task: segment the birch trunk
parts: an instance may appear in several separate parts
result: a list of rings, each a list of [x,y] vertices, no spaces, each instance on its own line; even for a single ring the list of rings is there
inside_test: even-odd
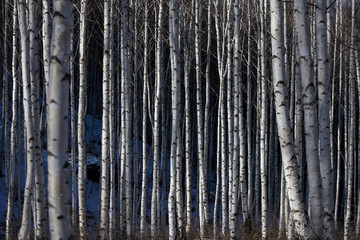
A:
[[[9,26],[9,8],[10,4],[6,1],[2,4],[4,5],[3,9],[4,19],[4,25],[0,25],[3,27],[4,26],[3,35],[4,40],[3,51],[3,65],[2,69],[3,73],[2,78],[3,76],[2,83],[2,114],[1,118],[3,127],[2,128],[2,152],[5,158],[0,161],[0,166],[1,174],[2,176],[2,170],[3,164],[3,160],[5,164],[5,177],[6,187],[8,187],[10,178],[8,178],[9,174],[10,160],[8,149],[9,149],[9,117],[10,117],[8,108],[9,90],[9,58],[8,59],[9,52],[9,48],[8,44],[9,44],[8,38]]]
[[[190,53],[188,39],[186,39],[184,45],[185,43],[184,58],[184,69],[185,105],[185,155],[186,167],[185,171],[186,179],[186,222],[185,231],[187,235],[190,233],[192,221],[192,215],[191,206],[192,202],[191,193],[192,188],[191,179],[192,173],[191,175],[192,170],[191,157],[191,122],[190,116],[191,112],[190,105],[191,104],[190,97],[190,57]]]
[[[116,227],[115,210],[116,206],[115,205],[115,194],[116,189],[115,184],[115,167],[116,169],[115,160],[115,144],[116,146],[115,140],[116,136],[115,123],[115,89],[114,66],[114,59],[113,42],[114,22],[113,18],[114,14],[114,1],[110,1],[110,32],[109,69],[109,105],[110,103],[109,110],[109,160],[110,170],[109,175],[110,173],[110,189],[109,212],[109,238],[114,239],[116,235],[115,234]]]
[[[339,76],[338,83],[339,87],[338,110],[337,138],[337,146],[336,144],[337,152],[337,174],[336,172],[337,177],[336,184],[335,209],[334,218],[335,226],[338,227],[339,225],[339,217],[341,208],[340,203],[341,199],[340,198],[342,186],[340,179],[340,173],[341,159],[343,159],[343,155],[341,151],[341,137],[344,132],[342,129],[343,125],[343,118],[342,120],[343,112],[343,107],[342,100],[344,84],[343,83],[343,46],[344,45],[340,44],[339,49]],[[337,20],[337,29],[340,30],[337,36],[339,36],[339,39],[342,39],[342,31],[339,29],[342,29],[342,0],[338,1]],[[333,85],[335,81],[335,73],[334,74]],[[335,59],[334,57],[334,62],[336,62]]]
[[[34,139],[35,143],[34,147],[35,165],[35,213],[35,237],[40,239],[42,238],[46,238],[46,233],[47,213],[45,191],[45,182],[42,159],[42,153],[40,144],[40,115],[39,92],[40,85],[39,82],[38,51],[37,50],[38,41],[38,37],[36,29],[37,19],[37,9],[36,4],[34,0],[30,0],[28,4],[29,10],[29,25],[28,25],[30,49],[29,53],[30,61],[30,73],[32,108],[32,118],[34,130]]]
[[[17,10],[17,3],[15,0],[13,3],[13,20],[12,57],[12,77],[13,81],[12,98],[12,117],[11,121],[10,152],[9,168],[8,173],[9,173],[8,178],[9,178],[7,196],[7,202],[5,238],[9,240],[12,238],[13,229],[12,224],[13,220],[14,202],[14,198],[15,186],[14,188],[15,181],[14,181],[16,154],[16,135],[18,130],[17,127],[17,95],[18,89],[17,66],[17,62],[16,58],[17,54],[17,29],[18,31],[17,23],[17,19],[18,15]],[[20,201],[20,199],[17,200]]]
[[[147,101],[148,95],[148,5],[149,4],[145,3],[144,29],[144,62],[143,85],[143,124],[142,153],[142,191],[141,198],[140,231],[143,236],[145,234],[146,226],[146,216],[147,194],[147,152],[146,148],[147,128],[148,105]]]
[[[360,196],[360,191],[358,190],[356,195],[354,196],[358,199],[357,208],[356,230],[356,234],[359,235],[360,233]],[[356,73],[357,79],[358,89],[360,89],[360,65],[359,54],[356,50],[355,52],[355,57],[356,69]],[[358,145],[357,147],[359,152],[360,147],[360,143],[359,138],[358,136]],[[360,179],[358,177],[357,181],[359,184]],[[358,173],[359,171],[359,165],[358,167]],[[360,100],[360,95],[359,98]],[[360,129],[360,126],[359,127]]]
[[[159,1],[158,26],[156,30],[157,35],[156,44],[156,71],[155,82],[154,117],[153,139],[154,145],[154,152],[153,175],[153,186],[152,190],[151,213],[151,235],[154,236],[157,230],[160,214],[160,209],[158,209],[159,199],[159,170],[160,148],[160,118],[161,102],[162,84],[161,74],[162,40],[162,36],[163,6],[163,0]],[[147,11],[147,2],[146,5],[145,11]]]
[[[51,29],[50,8],[50,4],[49,0],[42,0],[42,20],[43,18],[42,25],[42,31],[43,51],[43,60],[44,74],[44,78],[45,84],[44,82],[45,90],[45,94],[48,94],[48,89],[50,68],[50,54],[51,34]]]
[[[248,46],[247,50],[248,54],[247,59],[247,120],[246,118],[247,126],[247,149],[248,183],[248,197],[249,211],[250,217],[253,217],[253,201],[254,195],[253,180],[253,151],[252,138],[253,140],[252,133],[252,127],[250,123],[252,123],[252,103],[253,105],[252,98],[252,74],[251,69],[252,65],[251,46],[252,48],[251,40],[252,36],[251,35],[252,31],[251,30],[252,25],[251,8],[251,3],[249,0],[247,5],[248,23],[248,35],[247,42]]]
[[[87,0],[81,0],[80,19],[80,25],[79,48],[79,95],[78,118],[77,134],[78,142],[78,193],[79,215],[79,222],[80,238],[84,240],[87,239],[86,222],[86,156],[85,127],[86,112],[87,106],[87,93],[86,95],[87,88],[86,65],[86,54],[85,50],[86,44],[86,27],[87,5]]]
[[[227,127],[227,139],[228,151],[227,155],[228,159],[228,195],[228,209],[229,227],[230,229],[235,227],[235,223],[236,201],[232,200],[237,198],[237,189],[233,189],[238,187],[238,183],[233,181],[238,172],[238,168],[235,168],[237,161],[233,161],[233,142],[234,136],[233,132],[234,128],[234,110],[233,108],[232,84],[233,77],[232,72],[232,51],[231,38],[232,34],[229,26],[229,31],[227,35],[226,42],[227,61],[226,63],[227,79],[226,77],[227,90],[226,95]],[[226,5],[227,9],[227,22],[231,25],[232,7],[232,1],[227,1]],[[236,194],[231,194],[235,190]]]
[[[205,174],[204,145],[204,132],[203,125],[204,121],[202,113],[201,82],[201,59],[200,48],[201,20],[201,9],[200,0],[195,0],[195,56],[196,86],[196,106],[197,126],[198,148],[198,155],[199,177],[199,187],[198,191],[199,197],[199,210],[200,232],[200,236],[204,236],[205,226],[205,211],[207,211],[205,208],[205,201],[207,201],[205,196],[206,188]]]
[[[310,199],[309,200],[311,223],[313,227],[313,231],[316,237],[322,238],[323,232],[324,217],[321,176],[318,151],[318,123],[316,109],[316,96],[314,78],[314,68],[311,52],[311,41],[309,23],[307,19],[308,12],[305,0],[298,0],[294,2],[296,29],[298,39],[300,58],[300,67],[302,87],[304,119],[304,127],[306,151],[306,156],[308,172],[309,190]]]
[[[235,0],[234,5],[234,37],[235,41],[234,50],[234,71],[233,80],[234,84],[233,88],[234,106],[234,136],[233,155],[231,159],[229,155],[229,165],[232,161],[232,176],[229,176],[229,181],[231,181],[231,193],[232,197],[231,201],[230,222],[230,235],[231,239],[236,239],[236,230],[235,226],[237,213],[237,199],[239,186],[238,185],[239,174],[238,171],[239,163],[238,165],[240,151],[240,147],[239,130],[240,121],[239,118],[243,117],[239,115],[239,107],[241,93],[240,83],[241,81],[240,70],[241,72],[240,61],[239,43],[240,35],[240,4],[238,0]],[[242,197],[244,189],[240,188]],[[241,202],[243,203],[244,198],[241,198]],[[244,215],[245,220],[246,215]],[[230,84],[230,81],[227,83]]]
[[[72,15],[73,5],[71,1],[67,0],[68,1],[54,2],[53,36],[52,41],[50,69],[50,75],[48,116],[48,173],[49,213],[50,233],[51,239],[69,239],[71,236],[71,225],[70,212],[68,168],[69,167],[67,150],[68,142],[67,137],[68,119],[69,74],[70,42],[71,41]]]
[[[288,106],[288,99],[286,85],[284,85],[285,81],[284,51],[283,26],[283,12],[281,8],[281,1],[270,1],[271,16],[272,56],[273,82],[275,99],[276,119],[278,127],[278,132],[280,143],[283,166],[287,184],[287,189],[289,196],[290,207],[293,217],[297,232],[301,238],[309,238],[310,236],[308,221],[308,217],[305,210],[305,206],[301,191],[301,185],[298,179],[299,175],[297,165],[293,141],[293,137],[291,134],[291,130]]]
[[[109,110],[110,106],[109,95],[109,87],[110,75],[109,73],[110,59],[110,10],[111,0],[104,0],[104,40],[103,63],[103,68],[102,93],[103,97],[102,102],[102,121],[101,144],[101,201],[100,224],[100,238],[104,239],[108,238],[109,222],[109,218],[108,214],[109,208]]]
[[[31,200],[33,197],[34,169],[34,137],[32,117],[32,107],[30,92],[30,85],[29,62],[29,47],[28,42],[29,42],[27,26],[26,19],[26,4],[25,0],[18,0],[19,14],[19,22],[21,45],[21,66],[22,72],[23,98],[24,120],[24,142],[24,146],[26,150],[26,181],[25,185],[21,227],[18,234],[18,239],[28,239],[31,221]]]
[[[348,149],[345,148],[345,151],[348,151],[347,174],[347,180],[346,184],[347,186],[346,201],[345,205],[346,207],[345,211],[344,228],[344,239],[346,240],[350,239],[351,229],[350,223],[352,215],[352,195],[354,175],[354,163],[355,155],[354,151],[355,139],[355,101],[354,103],[355,95],[356,72],[355,53],[355,10],[355,0],[352,0],[351,26],[351,42],[350,57],[349,80],[350,94],[349,98],[350,112],[350,126],[348,126],[349,132],[348,131],[349,142]]]
[[[71,34],[71,44],[70,49],[71,47],[70,66],[70,100],[71,110],[70,114],[71,122],[71,204],[72,202],[71,211],[71,215],[72,229],[77,229],[77,208],[76,193],[77,193],[76,189],[77,167],[76,139],[76,127],[75,122],[76,122],[75,118],[76,112],[75,107],[76,109],[75,92],[75,84],[74,53],[74,29],[72,29]]]
[[[325,1],[320,0],[316,0],[316,24],[318,68],[318,92],[319,138],[320,142],[319,146],[320,158],[320,167],[322,180],[324,204],[324,217],[325,237],[332,240],[336,236],[333,218],[334,205],[333,196],[333,170],[331,164],[331,156],[329,155],[331,152],[330,143],[331,139],[330,134],[330,74],[328,48],[327,20],[326,15],[327,5]]]
[[[132,173],[131,172],[132,167],[131,160],[131,113],[130,102],[131,96],[130,83],[131,85],[130,78],[130,58],[129,54],[130,54],[129,44],[131,41],[131,34],[128,32],[128,25],[132,23],[132,21],[128,19],[128,16],[131,20],[132,15],[128,13],[128,1],[124,0],[121,4],[122,4],[122,17],[121,21],[122,29],[122,39],[121,43],[123,48],[122,55],[122,62],[121,60],[123,75],[124,73],[124,85],[125,103],[124,101],[126,111],[125,112],[125,160],[125,190],[126,224],[126,234],[129,238],[133,233],[132,226],[132,210],[131,177]],[[131,8],[130,11],[131,14]]]
[[[267,128],[267,89],[266,78],[267,80],[266,71],[267,71],[266,66],[265,56],[266,52],[266,43],[265,45],[266,37],[266,12],[267,4],[266,0],[260,0],[260,10],[261,8],[260,17],[260,51],[261,73],[261,98],[260,133],[260,164],[261,186],[261,208],[262,238],[265,239],[267,238],[268,228],[268,200],[267,183],[268,179],[267,172],[267,152],[266,148]]]
[[[175,184],[176,180],[176,171],[175,167],[176,161],[176,147],[179,141],[178,140],[177,130],[179,126],[179,120],[178,116],[179,112],[180,96],[179,92],[180,88],[180,73],[179,44],[178,39],[179,35],[178,30],[178,4],[177,0],[171,0],[169,4],[169,35],[170,49],[171,69],[171,73],[172,117],[171,144],[170,169],[170,189],[168,201],[169,221],[169,239],[176,239],[176,214],[175,210],[176,192],[176,188]]]

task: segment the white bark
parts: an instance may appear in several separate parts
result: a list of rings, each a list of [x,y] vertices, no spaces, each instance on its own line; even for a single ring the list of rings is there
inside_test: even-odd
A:
[[[42,0],[42,31],[43,51],[43,56],[44,78],[45,83],[44,83],[46,90],[45,88],[45,93],[48,94],[48,88],[49,78],[50,68],[49,70],[50,62],[50,53],[51,33],[51,24],[50,13],[50,9],[49,4],[50,6],[49,0]]]
[[[78,145],[78,193],[79,215],[79,223],[80,239],[87,239],[86,224],[86,154],[85,131],[85,123],[87,103],[87,95],[86,93],[87,89],[86,66],[86,54],[85,50],[86,44],[86,26],[87,4],[87,0],[81,0],[80,19],[79,54],[79,96],[78,119],[77,135]]]
[[[316,109],[316,96],[314,78],[314,71],[311,53],[311,41],[309,23],[307,18],[308,12],[305,0],[296,0],[294,3],[296,30],[298,39],[300,58],[300,65],[302,88],[304,119],[304,128],[306,151],[306,156],[308,173],[309,189],[309,201],[311,221],[313,231],[316,237],[323,237],[323,232],[324,216],[322,190],[322,185],[318,151],[318,123]]]
[[[67,138],[68,120],[68,116],[69,76],[69,67],[70,49],[73,3],[69,0],[58,2],[54,2],[54,15],[52,32],[53,32],[51,52],[50,75],[48,115],[48,152],[48,180],[49,208],[49,215],[50,233],[51,239],[69,239],[71,235],[71,225],[70,212],[68,168],[69,167],[67,150],[68,142]]]
[[[24,125],[24,133],[26,136],[24,138],[26,153],[26,181],[25,185],[21,227],[18,234],[18,239],[28,239],[31,221],[31,200],[33,197],[34,169],[34,138],[32,117],[30,89],[29,59],[29,55],[28,34],[26,20],[26,5],[25,0],[18,0],[19,14],[19,22],[21,45],[21,61],[23,93]]]
[[[238,171],[237,165],[237,161],[233,161],[233,142],[234,136],[233,132],[234,128],[234,116],[232,89],[232,82],[233,78],[232,71],[232,51],[231,38],[232,34],[229,29],[226,40],[226,48],[227,56],[226,67],[227,75],[226,79],[227,85],[226,99],[227,123],[227,139],[228,151],[227,155],[228,159],[228,164],[227,168],[228,174],[228,208],[229,228],[235,229],[235,222],[236,214],[235,216],[236,208],[236,201],[233,200],[237,198],[237,189],[233,189],[238,187],[238,183],[233,181]],[[231,24],[232,8],[232,1],[227,1],[226,5],[227,9],[227,20],[228,24]],[[236,194],[231,193],[235,190]],[[228,28],[231,29],[231,27]]]
[[[339,94],[338,103],[338,114],[337,137],[337,146],[336,144],[337,152],[337,170],[336,177],[337,175],[336,185],[335,208],[334,216],[335,226],[338,227],[339,225],[339,220],[340,196],[341,191],[339,190],[343,188],[340,179],[340,172],[341,160],[343,156],[341,149],[341,136],[343,132],[342,128],[343,122],[342,118],[343,108],[342,102],[343,90],[343,46],[344,45],[340,44],[339,49],[339,77],[338,81],[339,89],[338,96]],[[342,28],[342,0],[338,1],[336,21],[336,32]],[[336,33],[337,38],[342,39],[342,30],[337,35]],[[334,52],[334,65],[336,62],[336,56]],[[335,82],[335,75],[334,73],[333,86]],[[334,70],[336,69],[334,66]]]
[[[210,121],[209,117],[210,109],[210,68],[211,58],[210,60],[211,54],[211,40],[212,36],[211,25],[212,17],[211,19],[212,14],[211,10],[212,0],[208,1],[207,32],[207,38],[206,61],[206,68],[205,73],[206,83],[205,90],[206,98],[205,102],[204,125],[204,166],[206,170],[204,178],[205,182],[204,183],[207,187],[207,177],[210,153],[209,149],[210,141]],[[205,204],[205,209],[204,216],[206,223],[209,223],[209,216],[208,201],[206,200],[204,204]],[[207,195],[203,196],[208,199]]]
[[[159,2],[158,25],[156,31],[157,32],[156,47],[156,73],[155,80],[154,113],[154,123],[153,134],[154,152],[153,175],[153,186],[152,190],[151,213],[151,235],[154,236],[157,230],[158,223],[159,221],[160,209],[158,209],[159,199],[159,170],[160,148],[160,121],[161,99],[162,86],[161,71],[162,44],[163,4],[162,0]],[[147,10],[147,6],[145,10]]]
[[[239,110],[240,97],[242,94],[240,93],[241,89],[240,85],[241,79],[240,72],[241,70],[239,42],[240,34],[240,4],[238,0],[235,0],[234,5],[234,37],[235,41],[234,50],[234,71],[233,80],[234,84],[233,88],[234,106],[234,143],[232,151],[233,151],[233,155],[231,159],[229,155],[229,162],[232,166],[232,177],[229,173],[229,184],[231,184],[231,207],[229,220],[230,222],[230,235],[231,239],[236,239],[236,229],[235,225],[237,213],[237,199],[239,186],[238,185],[238,180],[239,176],[238,169],[239,165],[238,162],[240,151],[240,144],[239,134],[240,122],[239,118],[241,118]],[[241,193],[241,199],[243,204],[243,196],[247,196],[242,191],[246,189],[240,189]],[[244,215],[245,220],[246,215]],[[227,83],[230,84],[230,81]]]
[[[110,34],[109,67],[109,105],[110,103],[109,110],[109,159],[110,173],[109,171],[110,177],[110,189],[109,212],[109,239],[115,239],[116,222],[115,215],[116,215],[115,196],[116,187],[115,186],[115,167],[116,169],[115,160],[115,109],[115,89],[114,66],[114,62],[113,39],[114,23],[113,18],[114,10],[114,1],[110,1]]]
[[[197,121],[197,127],[198,147],[198,151],[199,181],[198,187],[199,201],[199,210],[200,232],[200,236],[204,236],[205,226],[205,215],[207,210],[205,206],[205,202],[207,201],[206,192],[205,168],[204,151],[204,132],[203,125],[204,121],[202,112],[201,83],[201,59],[200,48],[201,20],[201,7],[200,0],[195,0],[195,60],[196,82],[196,107],[197,115],[196,113]]]
[[[140,222],[140,231],[141,235],[145,235],[146,225],[146,216],[147,194],[147,151],[146,147],[147,129],[148,105],[147,101],[148,97],[148,5],[149,4],[145,3],[144,29],[144,61],[143,84],[143,122],[142,127],[143,125],[142,142],[142,184],[141,199]]]
[[[192,219],[191,202],[192,204],[191,193],[192,188],[191,179],[192,174],[191,153],[191,136],[190,103],[190,58],[188,38],[184,41],[185,48],[184,53],[184,70],[185,104],[185,155],[186,167],[185,171],[186,181],[186,207],[185,205],[186,211],[186,226],[185,228],[186,234],[190,234]]]
[[[10,144],[11,142],[10,151],[10,156],[8,170],[9,175],[7,176],[9,179],[7,193],[7,202],[5,238],[8,240],[12,239],[12,234],[13,228],[12,224],[13,220],[14,202],[14,194],[15,190],[14,183],[15,185],[14,176],[15,171],[16,151],[16,137],[18,129],[17,126],[17,95],[18,89],[17,62],[16,58],[17,54],[17,29],[18,31],[17,20],[18,15],[17,10],[17,3],[15,0],[13,3],[13,22],[12,55],[12,77],[13,81],[12,98],[12,112],[11,127],[11,131]],[[17,200],[20,201],[20,199]]]
[[[126,221],[126,234],[129,238],[133,233],[132,226],[132,202],[131,175],[132,175],[131,171],[132,167],[131,160],[131,112],[130,104],[131,94],[131,88],[130,63],[130,55],[129,43],[131,39],[131,35],[128,31],[128,26],[132,22],[127,17],[132,18],[132,15],[128,14],[128,1],[124,0],[121,4],[122,4],[122,14],[121,25],[122,37],[121,42],[123,50],[122,51],[122,62],[121,60],[123,74],[125,101],[125,131],[122,133],[125,134],[125,170],[125,199]]]
[[[350,54],[349,83],[350,93],[349,98],[350,112],[349,110],[350,118],[350,124],[347,129],[348,133],[349,141],[348,150],[346,147],[344,151],[348,151],[347,167],[345,169],[347,173],[347,176],[345,184],[347,185],[347,193],[345,190],[346,198],[345,202],[344,231],[344,239],[346,240],[350,239],[351,235],[351,228],[350,224],[352,213],[352,201],[354,173],[355,157],[354,148],[355,150],[355,103],[354,101],[356,97],[355,96],[356,71],[355,54],[355,16],[356,9],[355,11],[355,0],[352,0],[351,26],[351,34],[350,38],[351,44]]]
[[[246,118],[247,126],[247,146],[248,180],[248,195],[249,213],[252,218],[253,214],[253,195],[254,197],[253,178],[253,150],[252,139],[253,141],[252,125],[249,123],[252,123],[252,103],[253,105],[252,96],[252,74],[251,69],[252,65],[251,60],[252,62],[251,49],[252,45],[251,38],[252,20],[251,1],[248,1],[247,7],[248,21],[248,35],[247,42],[248,46],[247,51],[248,56],[247,57],[247,120]]]
[[[169,222],[169,239],[176,239],[176,214],[175,210],[176,192],[176,171],[175,167],[176,161],[176,147],[178,143],[178,139],[177,130],[179,126],[179,116],[178,118],[180,100],[180,96],[179,92],[180,88],[180,69],[179,48],[178,35],[179,37],[178,28],[178,4],[177,0],[171,0],[169,4],[169,35],[170,49],[171,71],[172,113],[171,139],[170,162],[170,190],[168,200]]]
[[[35,143],[34,147],[35,165],[35,208],[34,213],[36,217],[34,218],[35,222],[35,238],[46,238],[46,233],[47,213],[45,191],[45,182],[42,159],[42,155],[40,137],[40,115],[39,92],[40,85],[39,80],[38,53],[37,49],[38,41],[38,37],[36,29],[37,19],[37,9],[36,2],[33,0],[28,1],[29,15],[29,23],[28,25],[30,49],[29,53],[30,61],[30,73],[32,110],[32,119],[34,130],[34,139]]]
[[[309,233],[308,218],[305,210],[305,206],[301,191],[301,185],[298,179],[299,174],[298,171],[291,130],[288,103],[287,90],[284,84],[285,83],[284,48],[283,34],[282,25],[283,17],[280,5],[281,1],[270,1],[271,15],[272,57],[273,82],[275,99],[276,117],[278,128],[278,133],[280,142],[282,161],[286,179],[287,189],[289,196],[290,206],[297,232],[301,237],[306,238],[310,237]]]
[[[325,1],[320,0],[316,0],[317,7],[316,10],[316,24],[318,68],[318,97],[319,131],[319,137],[320,143],[319,147],[320,157],[320,167],[322,180],[324,204],[324,217],[325,237],[332,240],[336,236],[333,218],[334,204],[333,195],[334,197],[333,188],[333,170],[331,165],[330,130],[330,71],[328,49],[327,19],[326,14],[327,5]]]
[[[104,0],[104,41],[103,62],[102,97],[103,95],[102,104],[102,122],[101,145],[101,201],[100,224],[100,238],[104,239],[108,238],[109,222],[109,218],[108,214],[109,208],[109,159],[110,155],[109,150],[109,110],[110,106],[109,89],[110,73],[109,75],[110,57],[110,0]]]
[[[268,230],[268,188],[267,183],[268,179],[267,172],[267,151],[266,147],[267,129],[267,94],[267,82],[266,55],[266,15],[267,4],[266,0],[260,0],[260,10],[261,8],[260,17],[260,51],[261,73],[261,97],[260,130],[260,165],[261,187],[261,224],[262,238],[265,239],[267,238]]]

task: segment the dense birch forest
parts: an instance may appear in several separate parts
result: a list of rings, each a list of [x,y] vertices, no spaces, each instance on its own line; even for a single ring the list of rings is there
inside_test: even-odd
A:
[[[0,158],[0,239],[265,239],[360,239],[360,4],[359,0],[128,0],[0,0],[0,87],[1,91]]]

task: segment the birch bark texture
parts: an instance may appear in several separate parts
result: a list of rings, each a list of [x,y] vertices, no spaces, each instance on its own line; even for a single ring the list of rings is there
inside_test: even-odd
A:
[[[10,152],[10,156],[8,170],[8,174],[9,180],[7,190],[8,188],[7,203],[7,209],[6,222],[5,237],[7,240],[11,239],[12,235],[13,228],[12,224],[13,220],[14,202],[15,182],[14,176],[15,172],[16,152],[16,134],[18,130],[17,123],[17,110],[18,100],[17,96],[18,90],[18,85],[17,62],[16,56],[17,54],[17,32],[18,28],[17,21],[18,15],[17,11],[18,11],[17,3],[18,2],[14,1],[13,6],[13,28],[12,49],[13,53],[12,64],[12,76],[13,80],[12,99],[12,117],[11,121]]]
[[[69,166],[67,149],[68,145],[68,123],[69,91],[69,65],[70,53],[71,29],[73,24],[72,19],[73,4],[71,0],[54,1],[54,15],[52,27],[53,34],[51,43],[49,96],[47,140],[48,144],[47,154],[48,158],[48,181],[49,217],[50,235],[51,239],[70,239],[71,235],[70,200],[69,197],[69,177],[68,170]]]
[[[31,201],[33,197],[34,164],[34,137],[32,115],[32,104],[31,100],[30,91],[29,56],[28,32],[26,18],[26,0],[18,0],[19,14],[20,43],[21,45],[21,60],[22,78],[23,94],[24,128],[24,132],[26,135],[24,142],[25,142],[26,152],[26,180],[24,194],[24,199],[22,213],[22,218],[21,227],[18,234],[18,239],[28,239],[31,221]]]
[[[85,123],[87,104],[87,95],[86,93],[87,89],[86,66],[86,53],[85,49],[86,45],[86,27],[87,5],[87,0],[81,0],[80,13],[80,25],[79,48],[79,95],[77,135],[78,145],[78,193],[79,215],[79,221],[80,239],[87,239],[86,226],[86,162],[86,158],[85,127]]]
[[[179,106],[180,102],[179,98],[180,80],[180,66],[179,43],[178,14],[178,0],[171,0],[169,4],[169,36],[170,48],[171,70],[171,92],[172,110],[172,114],[171,139],[170,162],[170,190],[168,198],[169,224],[169,239],[176,239],[176,211],[175,202],[177,201],[176,196],[176,153],[178,141],[178,132],[177,130],[179,126]]]
[[[334,208],[333,177],[333,170],[331,164],[331,147],[330,142],[331,140],[330,133],[330,73],[328,44],[327,21],[326,14],[327,6],[326,1],[317,0],[316,3],[317,6],[316,11],[316,31],[318,67],[318,110],[319,132],[319,138],[320,142],[319,146],[320,160],[320,166],[323,190],[324,208],[324,219],[325,237],[328,239],[333,239],[336,235],[334,231],[335,229],[333,216]]]
[[[304,128],[306,153],[309,187],[309,201],[312,230],[316,237],[322,238],[323,236],[324,213],[323,204],[323,193],[318,150],[319,133],[318,132],[318,119],[316,109],[316,92],[314,78],[314,68],[311,50],[311,45],[310,28],[308,18],[308,12],[307,5],[305,0],[296,0],[294,4],[296,31],[299,46],[301,79],[302,87],[302,97],[304,117]]]
[[[302,195],[297,164],[294,147],[292,132],[290,124],[289,107],[289,100],[288,99],[285,75],[284,55],[283,20],[283,11],[281,7],[282,2],[278,0],[270,1],[271,19],[271,33],[272,37],[271,41],[272,47],[272,59],[273,81],[273,88],[275,99],[276,120],[278,127],[278,133],[280,144],[283,168],[285,173],[286,181],[286,186],[289,198],[291,212],[293,217],[297,232],[299,236],[306,239],[310,237],[310,233],[308,223],[308,217],[306,213],[304,200]]]
[[[102,113],[101,152],[101,201],[100,224],[100,238],[104,239],[108,238],[109,218],[108,214],[109,202],[109,155],[110,157],[109,148],[109,110],[110,106],[109,95],[109,86],[110,76],[109,72],[110,60],[110,0],[104,0],[104,39],[103,62],[103,80],[102,82],[103,86]]]

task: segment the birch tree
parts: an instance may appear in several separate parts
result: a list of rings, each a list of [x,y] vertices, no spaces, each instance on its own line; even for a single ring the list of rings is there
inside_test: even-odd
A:
[[[21,64],[22,74],[23,98],[24,120],[24,129],[26,136],[25,142],[26,150],[26,180],[24,194],[24,199],[22,212],[22,216],[21,227],[18,234],[18,239],[28,239],[31,221],[31,201],[33,197],[34,162],[34,137],[32,115],[32,111],[31,107],[32,105],[30,93],[30,85],[29,62],[29,49],[28,40],[29,42],[28,33],[26,19],[26,4],[25,0],[18,0],[19,14],[19,23],[21,47]]]
[[[38,42],[38,35],[36,31],[37,23],[37,9],[36,2],[32,0],[28,1],[29,22],[28,27],[29,37],[30,79],[31,85],[30,90],[32,106],[32,118],[34,135],[34,139],[35,175],[35,212],[34,210],[35,218],[35,236],[38,238],[45,238],[46,236],[47,213],[45,191],[45,183],[42,159],[42,155],[40,133],[40,106],[39,91],[40,87],[38,59],[38,52],[37,48]]]
[[[48,128],[48,147],[47,151],[48,159],[48,172],[49,214],[50,236],[53,239],[69,239],[71,236],[71,231],[70,206],[68,184],[69,180],[68,175],[68,166],[69,168],[67,149],[68,142],[67,137],[69,84],[69,67],[70,49],[73,3],[69,0],[59,1],[54,2],[54,14],[52,30],[53,33],[51,45],[50,77],[51,81],[49,85]]]
[[[267,91],[266,74],[267,68],[265,59],[266,49],[266,14],[267,4],[266,0],[260,0],[260,27],[260,47],[261,77],[261,102],[260,125],[260,164],[261,186],[261,212],[262,234],[262,238],[265,239],[267,238],[268,228],[268,191],[267,193],[268,188],[267,181],[268,181],[267,170],[267,151],[266,147],[267,129]]]
[[[330,144],[331,139],[330,136],[330,114],[329,116],[330,108],[330,74],[329,67],[328,44],[327,23],[326,12],[327,6],[325,1],[317,0],[316,17],[317,50],[318,64],[318,88],[319,134],[320,146],[319,144],[321,174],[322,180],[324,204],[324,223],[326,238],[333,239],[335,238],[333,215],[334,208],[333,193],[333,173],[331,163],[331,157],[329,154],[331,153]]]
[[[11,147],[10,151],[9,170],[8,169],[9,177],[7,201],[7,208],[6,223],[5,238],[11,240],[12,236],[13,226],[12,228],[14,206],[15,178],[14,174],[15,174],[16,148],[16,134],[18,130],[17,125],[17,96],[18,90],[17,57],[17,32],[18,28],[17,24],[18,12],[17,3],[15,0],[13,3],[13,21],[12,52],[12,77],[13,81],[12,98],[12,108],[11,131],[11,135],[10,139]]]
[[[349,142],[348,149],[344,149],[348,151],[347,168],[347,173],[348,175],[346,179],[347,190],[346,195],[344,223],[344,239],[346,240],[350,238],[351,228],[350,224],[352,213],[352,200],[354,173],[354,165],[355,133],[355,104],[353,101],[355,98],[356,68],[355,57],[355,10],[355,0],[352,0],[351,15],[351,26],[350,47],[351,45],[350,54],[349,80],[350,96],[349,100],[350,108],[350,113],[349,111],[350,118],[349,127],[348,125]]]
[[[171,78],[172,120],[171,134],[170,167],[170,190],[168,200],[169,222],[169,239],[176,239],[176,219],[175,202],[177,201],[176,196],[176,167],[175,169],[176,161],[176,148],[178,140],[177,130],[179,126],[179,117],[178,119],[179,109],[180,69],[179,48],[178,35],[179,37],[178,22],[178,4],[177,0],[171,0],[169,4],[169,35],[170,49],[171,71]]]
[[[311,52],[311,43],[309,23],[307,19],[308,12],[305,0],[298,0],[294,2],[294,7],[296,27],[296,32],[298,39],[300,59],[300,67],[302,87],[304,119],[304,127],[308,175],[310,200],[310,210],[311,222],[315,236],[320,238],[323,236],[322,227],[324,223],[323,205],[322,202],[323,198],[322,193],[322,185],[320,168],[318,150],[318,139],[319,141],[318,124],[316,110],[316,95],[314,81],[314,68]]]
[[[196,83],[196,106],[197,126],[198,148],[198,155],[199,177],[198,190],[199,198],[199,211],[200,235],[203,236],[205,228],[205,221],[207,213],[206,203],[207,201],[206,184],[205,167],[206,163],[204,157],[204,132],[203,125],[204,121],[202,112],[201,81],[201,62],[200,45],[201,23],[201,7],[200,0],[195,0],[195,10],[194,8],[195,16],[195,61]]]
[[[276,119],[278,127],[278,132],[281,150],[283,168],[285,173],[289,198],[290,206],[297,232],[301,237],[306,238],[310,237],[308,222],[308,217],[305,210],[305,206],[301,190],[301,185],[298,179],[299,176],[291,131],[289,114],[287,90],[286,88],[285,81],[284,49],[283,26],[283,12],[281,6],[281,1],[270,1],[271,19],[271,33],[272,37],[271,41],[272,47],[272,60],[273,84],[275,99]]]
[[[153,131],[154,152],[153,175],[152,202],[151,200],[151,232],[152,236],[154,236],[158,226],[160,211],[158,207],[159,200],[159,174],[160,144],[160,116],[161,100],[162,84],[163,86],[161,75],[162,68],[161,64],[162,50],[162,41],[163,7],[163,0],[159,1],[159,10],[157,18],[158,24],[156,31],[157,36],[156,43],[156,67],[155,81],[154,112],[154,126]],[[145,30],[146,32],[144,41],[145,47],[147,42],[147,16],[145,22]],[[145,12],[146,16],[148,10],[147,3],[146,3]]]
[[[109,202],[109,110],[110,106],[109,87],[110,76],[109,72],[110,58],[110,8],[111,0],[104,0],[104,35],[103,68],[103,87],[102,89],[103,93],[103,97],[102,101],[103,105],[102,114],[102,130],[101,139],[102,137],[101,146],[101,205],[100,228],[100,235],[101,239],[106,239],[108,236],[109,218],[108,214]]]
[[[78,192],[79,214],[79,221],[80,239],[87,239],[86,226],[86,161],[86,154],[85,131],[85,124],[87,100],[87,96],[86,92],[87,87],[86,72],[86,54],[85,50],[86,44],[86,27],[87,5],[87,0],[82,0],[80,8],[80,25],[79,48],[79,95],[78,118],[77,134],[78,146]]]
[[[143,129],[142,148],[142,186],[141,197],[140,228],[140,232],[142,235],[145,233],[146,221],[146,213],[147,191],[147,151],[146,147],[147,129],[148,103],[147,105],[148,93],[148,6],[146,2],[145,4],[144,27],[144,62],[143,67],[144,65],[143,80],[143,98],[142,96],[143,104],[143,121],[142,125]]]

